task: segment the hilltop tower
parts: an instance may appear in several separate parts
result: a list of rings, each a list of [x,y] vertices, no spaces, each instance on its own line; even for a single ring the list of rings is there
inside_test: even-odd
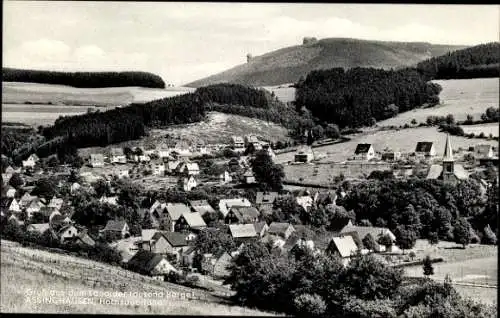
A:
[[[453,153],[449,134],[447,134],[447,135],[444,154],[443,159],[443,170],[442,174],[443,180],[444,182],[451,183],[455,182],[455,173],[454,169],[455,165],[455,161],[453,157]]]

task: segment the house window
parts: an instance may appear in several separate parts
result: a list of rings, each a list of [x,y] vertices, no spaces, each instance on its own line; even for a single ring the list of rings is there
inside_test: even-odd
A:
[[[447,165],[446,170],[448,172],[452,172],[452,166],[451,165]]]

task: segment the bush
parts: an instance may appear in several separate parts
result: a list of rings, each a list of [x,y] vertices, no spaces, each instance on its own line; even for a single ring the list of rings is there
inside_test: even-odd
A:
[[[325,313],[326,309],[326,304],[322,297],[316,294],[304,294],[297,296],[294,300],[294,304],[296,313],[302,316],[309,317],[320,317]]]

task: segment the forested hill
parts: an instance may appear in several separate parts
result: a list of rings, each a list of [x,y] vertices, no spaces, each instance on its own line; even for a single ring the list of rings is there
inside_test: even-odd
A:
[[[500,77],[500,42],[492,42],[456,51],[437,57],[435,57],[419,63],[417,67],[420,72],[429,78],[436,79],[462,79],[471,78]]]
[[[165,88],[165,84],[160,76],[146,72],[62,72],[39,70],[28,70],[9,68],[2,68],[2,82],[26,82],[46,84],[50,84],[65,85],[80,88],[124,87],[129,86],[135,86],[153,88]]]
[[[312,70],[321,69],[363,67],[371,67],[387,69],[408,66],[416,66],[417,63],[429,58],[446,54],[447,52],[465,48],[466,46],[439,45],[417,42],[412,43],[372,41],[340,38],[331,38],[319,40],[312,38],[304,38],[303,44],[284,48],[258,56],[249,59],[248,63],[240,65],[218,74],[183,85],[191,87],[199,87],[219,83],[235,83],[253,86],[269,86],[297,82],[301,77],[305,77]]]
[[[395,116],[399,112],[408,111],[424,104],[433,105],[439,103],[438,95],[442,89],[439,85],[431,82],[427,82],[417,70],[409,68],[395,71],[370,68],[355,68],[344,71],[341,67],[329,70],[319,70],[310,72],[305,80],[298,83],[296,93],[296,103],[298,110],[305,106],[313,116],[329,123],[333,123],[343,127],[355,127],[372,125],[377,121]]]

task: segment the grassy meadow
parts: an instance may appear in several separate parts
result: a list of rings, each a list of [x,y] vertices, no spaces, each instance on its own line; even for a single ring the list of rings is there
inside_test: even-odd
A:
[[[169,283],[155,281],[119,268],[74,257],[21,247],[18,243],[2,241],[0,311],[12,313],[72,313],[95,314],[116,314],[135,315],[139,314],[202,315],[209,313],[214,315],[259,316],[272,315],[268,313],[227,304],[221,299],[206,292]],[[94,293],[89,297],[79,297],[79,299],[90,298],[94,304],[73,302],[68,304],[61,304],[51,303],[39,304],[27,301],[27,295],[49,296],[51,291],[62,296],[69,297],[72,293],[79,292]],[[127,301],[129,304],[115,304],[105,303],[106,300],[116,300]],[[124,296],[107,296],[115,292],[122,292]],[[157,292],[156,296],[145,294]],[[192,295],[196,295],[196,299],[190,299]],[[162,297],[157,295],[163,291]]]
[[[479,120],[481,115],[489,107],[499,107],[499,78],[479,78],[477,79],[445,80],[436,80],[435,82],[442,86],[443,89],[439,95],[441,104],[433,107],[422,109],[416,109],[400,114],[395,117],[377,123],[381,126],[401,125],[408,124],[415,118],[418,123],[425,122],[427,117],[432,115],[437,116],[445,116],[452,113],[456,120],[465,120],[468,114],[472,115],[475,120]]]
[[[498,123],[485,123],[487,124],[467,125],[463,125],[461,126],[464,132],[464,133],[468,134],[472,133],[477,136],[481,134],[482,132],[485,136],[489,136],[490,134],[495,137],[499,137],[499,127]]]

